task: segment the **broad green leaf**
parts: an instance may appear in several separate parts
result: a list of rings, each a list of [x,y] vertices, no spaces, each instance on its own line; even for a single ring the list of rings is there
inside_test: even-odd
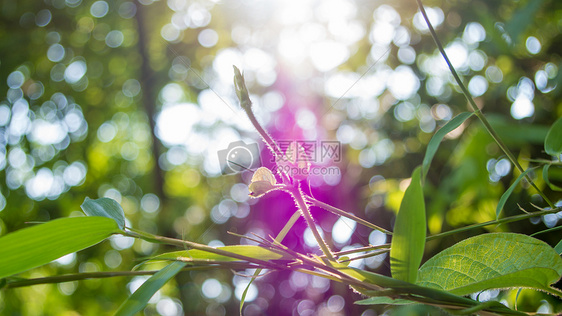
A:
[[[551,183],[548,174],[548,172],[551,165],[550,164],[546,164],[545,166],[544,164],[542,175],[545,182],[550,188],[551,190],[556,191],[562,191],[562,188],[555,185]]]
[[[550,128],[545,139],[545,143],[544,147],[547,154],[558,157],[562,154],[562,118],[558,118]]]
[[[498,219],[501,212],[507,200],[515,188],[518,184],[527,174],[527,173],[536,168],[529,168],[519,175],[514,182],[502,195],[498,203],[496,210],[496,220]]]
[[[119,308],[115,315],[118,316],[134,315],[142,310],[146,305],[152,296],[184,267],[187,263],[183,262],[175,261],[165,267],[153,275],[138,288]]]
[[[425,206],[420,176],[420,169],[419,167],[414,170],[411,182],[405,193],[398,212],[396,219],[392,238],[390,254],[391,272],[394,278],[412,283],[416,282],[418,268],[421,262],[424,250],[426,234],[426,221]]]
[[[86,197],[84,202],[82,203],[81,207],[85,214],[89,216],[100,216],[110,218],[114,220],[118,225],[120,229],[124,229],[125,223],[125,219],[124,212],[120,204],[114,200],[109,198],[101,198],[94,200]]]
[[[187,261],[202,262],[200,261],[209,262],[221,262],[240,261],[240,259],[230,257],[204,251],[195,249],[190,250],[178,251],[161,254],[150,259],[151,261],[156,260],[174,260]],[[289,260],[292,258],[285,257],[281,254],[266,248],[252,245],[235,245],[231,246],[217,247],[219,249],[252,258],[255,258],[263,260],[278,260],[285,259]]]
[[[433,158],[441,142],[446,135],[450,132],[457,128],[471,116],[474,114],[466,111],[456,116],[445,124],[444,126],[437,131],[428,144],[422,165],[422,181],[425,181],[426,176]]]
[[[420,269],[418,281],[419,285],[448,291],[458,295],[465,295],[489,289],[500,288],[516,288],[521,287],[538,289],[562,297],[562,292],[549,286],[559,280],[562,274],[562,260],[554,249],[542,241],[525,235],[512,233],[489,233],[466,239],[446,249],[427,261]]]
[[[70,218],[63,218],[19,230],[8,234],[0,238],[0,278],[15,274],[46,264],[65,255],[75,252],[94,245],[102,241],[114,233],[120,232],[114,220],[101,217],[74,217]]]

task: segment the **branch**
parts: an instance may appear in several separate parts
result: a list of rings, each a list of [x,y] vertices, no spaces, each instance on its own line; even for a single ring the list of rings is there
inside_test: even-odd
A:
[[[489,122],[477,106],[475,102],[453,66],[448,57],[432,25],[420,0],[416,0],[419,8],[427,24],[432,37],[445,61],[455,80],[461,89],[463,94],[467,100],[472,110],[482,123],[487,131],[505,154],[514,166],[523,174],[524,170],[519,163],[517,159],[500,138]],[[555,208],[555,206],[550,200],[536,185],[533,181],[530,176],[526,175],[527,181],[532,185],[551,208]]]

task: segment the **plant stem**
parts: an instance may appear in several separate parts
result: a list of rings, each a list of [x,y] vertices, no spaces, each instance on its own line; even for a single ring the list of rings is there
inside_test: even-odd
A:
[[[266,144],[275,155],[277,159],[280,159],[283,155],[280,149],[275,142],[267,132],[261,125],[257,120],[252,110],[250,109],[244,109],[246,114],[250,120],[250,121],[254,127],[258,132],[260,135],[264,140]]]
[[[274,262],[266,261],[246,256],[201,244],[196,243],[184,240],[177,239],[155,235],[140,231],[129,228],[128,227],[129,231],[122,232],[123,235],[130,237],[139,238],[151,242],[161,243],[173,245],[181,247],[186,247],[200,250],[241,260],[246,261],[265,266],[280,268],[284,267],[283,266]]]
[[[256,118],[253,112],[252,107],[252,103],[249,97],[249,93],[246,87],[244,77],[237,67],[234,66],[234,73],[235,71],[234,81],[236,93],[240,103],[240,106],[245,112],[250,121],[256,130],[260,135],[272,153],[274,154],[276,161],[280,161],[284,156],[279,147],[267,132],[261,125]],[[289,183],[290,181],[289,176],[277,168],[277,171],[282,179],[283,183]]]
[[[288,188],[287,190],[292,196],[302,213],[306,221],[309,228],[312,232],[316,240],[325,256],[330,260],[335,260],[330,249],[322,238],[317,229],[309,209],[304,199],[302,192],[297,184],[296,186]]]
[[[387,230],[369,222],[354,215],[348,212],[342,210],[320,201],[310,196],[305,195],[306,200],[310,202],[313,206],[319,207],[340,216],[346,217],[355,221],[358,223],[375,230],[377,230],[389,235],[392,235],[393,233]]]
[[[151,275],[159,271],[116,271],[114,272],[100,272],[84,273],[70,274],[57,276],[37,278],[20,280],[16,281],[8,282],[5,288],[13,288],[36,285],[43,284],[59,283],[83,280],[88,279],[109,278],[111,277],[128,276]]]
[[[283,156],[282,152],[274,141],[257,120],[252,110],[252,103],[249,97],[249,93],[246,87],[243,75],[234,65],[234,73],[235,71],[234,82],[236,91],[242,110],[243,108],[254,127],[262,137],[269,148],[276,156],[278,162]],[[299,186],[298,181],[296,181],[293,186],[286,186],[285,190],[290,193],[297,204],[314,236],[321,248],[325,256],[334,261],[333,255],[317,230],[309,210]],[[286,185],[290,182],[290,177],[278,168],[277,169]],[[281,240],[289,229],[287,229],[282,236]]]
[[[555,209],[546,210],[530,213],[523,214],[507,217],[500,219],[471,225],[455,229],[426,237],[426,241],[442,238],[459,233],[487,226],[495,225],[499,225],[508,223],[527,219],[544,215],[556,213],[562,210],[559,208],[553,208]],[[337,255],[341,256],[365,251],[382,249],[384,250],[379,251],[375,253],[370,253],[365,255],[361,257],[352,258],[351,260],[372,256],[384,253],[389,251],[389,249],[384,249],[382,248],[390,248],[390,244],[385,244],[374,246],[368,246],[337,253]]]
[[[153,275],[160,270],[149,270],[145,271],[114,271],[102,272],[80,273],[47,277],[8,281],[5,288],[14,288],[37,285],[44,284],[62,283],[66,282],[79,281],[89,279],[96,279],[116,277],[126,276],[130,276]],[[182,271],[207,270],[211,267],[218,268],[232,269],[233,268],[254,268],[257,266],[241,262],[230,262],[227,264],[223,263],[203,266],[198,266],[188,267],[181,270]]]
[[[461,89],[463,94],[467,100],[472,110],[482,123],[487,131],[515,167],[523,174],[524,170],[519,163],[517,159],[500,138],[489,122],[479,109],[475,102],[450,61],[432,25],[420,0],[416,0],[419,8],[427,24],[432,37],[445,61],[455,80]],[[527,174],[526,178],[529,183],[533,186],[549,206],[553,208],[555,207],[548,197],[539,189],[533,181]]]
[[[326,264],[321,260],[302,255],[280,244],[277,243],[270,246],[275,246],[289,255],[294,257],[305,266],[311,266],[334,277],[329,277],[319,274],[313,274],[328,278],[331,280],[343,283],[354,288],[364,294],[371,296],[385,296],[395,298],[400,298],[445,308],[460,310],[479,305],[479,303],[471,299],[462,297],[443,291],[422,287],[380,275],[352,268],[340,266],[334,266]],[[512,315],[523,316],[527,314],[510,310],[506,307],[502,305],[484,306],[485,311],[480,312],[483,315],[496,315],[500,313],[507,315]],[[295,267],[290,270],[307,273]]]
[[[388,252],[390,247],[390,243],[386,243],[381,245],[373,246],[366,246],[364,247],[337,252],[335,254],[339,256],[343,256],[359,252],[374,250],[383,249],[382,253]],[[378,252],[377,254],[373,254],[375,255],[379,254]]]
[[[474,229],[492,225],[498,225],[508,223],[540,216],[559,212],[561,208],[555,208],[553,209],[540,211],[536,212],[517,215],[495,220],[490,221],[482,223],[475,224],[445,232],[426,237],[426,241],[446,237],[458,233]]]

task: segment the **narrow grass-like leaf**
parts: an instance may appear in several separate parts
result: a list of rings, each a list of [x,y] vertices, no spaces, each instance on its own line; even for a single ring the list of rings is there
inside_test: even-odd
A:
[[[562,188],[555,185],[551,183],[549,178],[548,176],[548,172],[551,165],[549,164],[547,164],[543,166],[543,171],[542,173],[543,179],[548,186],[554,191],[562,191]]]
[[[394,278],[412,283],[416,283],[417,272],[421,262],[424,250],[426,234],[426,221],[425,206],[421,181],[420,176],[420,166],[414,170],[411,182],[405,193],[396,218],[392,240],[390,253],[391,273]]]
[[[151,258],[150,261],[159,260],[174,260],[200,262],[223,262],[240,261],[240,259],[208,252],[201,250],[193,249],[191,250],[185,250],[165,253]],[[291,258],[279,253],[266,248],[252,245],[235,245],[231,246],[217,247],[219,249],[248,257],[263,260],[280,260],[285,259],[290,260]]]
[[[550,128],[547,134],[545,139],[545,143],[544,147],[547,154],[558,157],[562,154],[562,118],[558,118],[553,124]]]
[[[422,181],[425,181],[426,176],[433,158],[441,142],[446,135],[450,132],[457,128],[470,117],[474,114],[473,113],[467,112],[463,112],[453,118],[449,121],[441,128],[435,133],[428,144],[422,165]]]
[[[562,297],[562,292],[549,286],[561,278],[562,272],[562,260],[556,251],[543,241],[522,234],[508,233],[489,233],[466,239],[448,248],[431,258],[420,268],[418,280],[419,285],[447,291],[459,295],[465,295],[489,289],[500,288],[516,288],[521,287],[537,289]]]
[[[498,219],[501,212],[507,200],[515,188],[518,184],[527,174],[527,173],[536,168],[529,168],[519,175],[514,182],[502,195],[498,203],[496,210],[496,220]]]
[[[139,287],[119,308],[115,315],[118,316],[132,316],[141,311],[146,305],[152,296],[184,267],[187,263],[176,261],[168,265],[152,276]]]
[[[387,297],[371,297],[369,298],[354,302],[354,304],[361,305],[407,305],[417,303],[412,301],[403,299],[394,299]]]
[[[82,203],[81,207],[85,214],[89,216],[99,216],[111,218],[117,223],[120,229],[124,229],[125,221],[124,211],[119,203],[112,199],[108,198],[101,198],[93,200],[87,197],[86,197],[84,202]]]
[[[71,218],[63,218],[19,230],[8,234],[0,238],[0,278],[15,274],[46,264],[63,256],[83,249],[95,245],[119,230],[114,220],[101,217],[75,217]]]
[[[395,297],[401,295],[405,295],[413,300],[417,302],[425,302],[433,305],[452,306],[459,308],[473,308],[481,305],[479,302],[441,290],[409,283],[371,272],[350,267],[344,267],[340,265],[335,267],[340,271],[365,283],[371,283],[386,288],[390,292],[381,291],[359,290],[362,294],[375,297],[380,297],[391,294]],[[503,315],[524,316],[528,314],[511,310],[497,301],[496,304],[485,306],[485,310]]]

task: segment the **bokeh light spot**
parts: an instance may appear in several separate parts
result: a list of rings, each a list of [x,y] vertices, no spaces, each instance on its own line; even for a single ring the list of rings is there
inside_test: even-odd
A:
[[[202,294],[207,298],[213,299],[218,297],[221,293],[222,289],[221,283],[218,280],[214,279],[208,279],[203,282],[201,290],[202,290]]]
[[[519,120],[528,117],[532,116],[534,113],[535,108],[533,103],[532,102],[527,96],[521,95],[516,98],[511,107],[510,114],[511,112],[512,117]]]
[[[444,20],[444,14],[442,10],[438,7],[425,7],[426,12],[429,20],[433,27],[437,28],[441,25]],[[420,31],[426,33],[430,31],[421,13],[419,12],[414,15],[413,23],[415,28]]]
[[[124,37],[123,33],[119,30],[112,30],[106,35],[105,40],[107,46],[113,48],[115,48],[121,46],[123,42],[124,38]]]
[[[218,33],[215,30],[211,29],[205,29],[200,32],[198,36],[198,40],[201,45],[201,46],[209,48],[214,46],[218,43],[219,37]]]
[[[387,85],[389,90],[395,98],[400,100],[404,100],[408,99],[414,95],[417,91],[419,89],[420,83],[418,78],[409,66],[402,65],[397,67],[391,75],[388,81]]]
[[[477,75],[470,79],[468,86],[468,89],[472,96],[477,97],[482,95],[486,92],[488,88],[488,84],[487,80],[483,77],[479,75]]]
[[[49,48],[47,52],[47,56],[50,61],[54,62],[58,62],[62,60],[64,58],[65,54],[65,50],[63,46],[59,44],[54,44],[49,47]]]
[[[531,36],[527,38],[526,43],[526,47],[529,53],[534,54],[532,55],[538,54],[541,50],[542,46],[540,42],[536,37],[532,36]]]
[[[352,220],[345,217],[340,217],[335,223],[332,229],[332,237],[335,243],[342,245],[348,243],[350,240],[356,227],[356,222]]]
[[[66,68],[64,72],[64,78],[68,83],[73,84],[77,83],[86,73],[87,69],[86,63],[82,60],[78,60],[73,62],[69,65]]]
[[[91,5],[90,9],[90,13],[93,17],[100,18],[104,17],[108,12],[109,10],[109,6],[107,2],[105,1],[96,1]]]

